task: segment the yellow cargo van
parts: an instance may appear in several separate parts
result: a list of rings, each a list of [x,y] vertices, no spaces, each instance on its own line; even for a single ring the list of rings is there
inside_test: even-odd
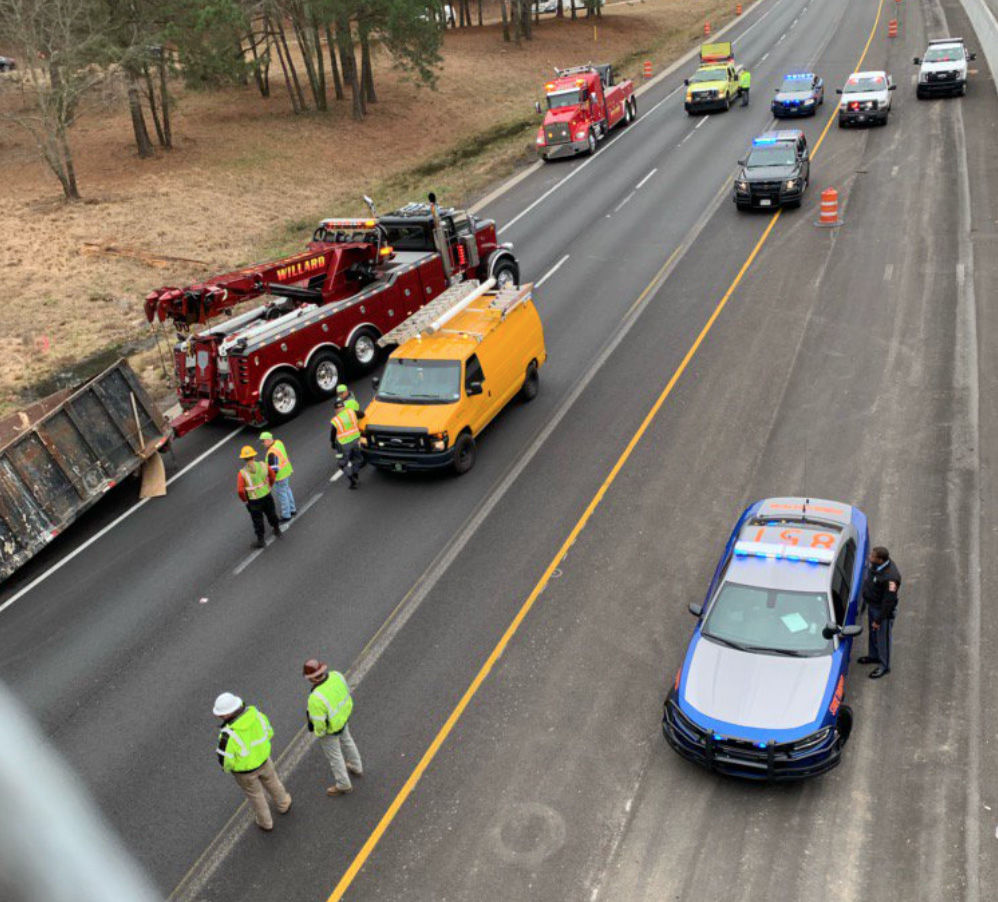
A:
[[[547,359],[541,322],[531,298],[531,285],[497,289],[491,279],[482,285],[472,281],[457,284],[380,339],[380,344],[399,344],[387,361],[383,375],[374,382],[376,395],[365,411],[361,442],[368,462],[381,469],[398,471],[451,467],[458,473],[465,473],[475,464],[477,436],[517,394],[526,402],[535,398],[539,385],[538,372]]]

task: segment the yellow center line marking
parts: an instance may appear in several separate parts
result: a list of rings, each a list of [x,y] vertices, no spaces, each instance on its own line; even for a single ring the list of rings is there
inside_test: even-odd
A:
[[[664,388],[537,583],[440,729],[416,766],[329,896],[326,902],[339,902],[345,894],[427,769],[547,585],[553,573],[557,569],[654,420],[771,234],[782,213],[777,209],[749,255]],[[881,17],[884,0],[879,0],[875,20],[864,48],[855,68],[859,70],[867,54]],[[652,288],[677,253],[677,248],[639,297],[644,297]],[[815,145],[814,158],[837,113],[837,106]]]

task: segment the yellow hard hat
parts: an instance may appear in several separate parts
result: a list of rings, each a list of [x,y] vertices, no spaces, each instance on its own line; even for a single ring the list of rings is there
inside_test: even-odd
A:
[[[251,445],[246,445],[241,449],[240,456],[241,459],[249,459],[257,456],[257,452]]]

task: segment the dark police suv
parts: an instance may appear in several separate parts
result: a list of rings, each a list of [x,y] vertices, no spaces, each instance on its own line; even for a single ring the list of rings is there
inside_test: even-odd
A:
[[[809,154],[804,133],[799,129],[788,129],[764,133],[754,140],[748,156],[738,162],[741,168],[734,182],[734,200],[739,210],[747,210],[755,208],[773,208],[784,206],[799,207],[809,181]]]

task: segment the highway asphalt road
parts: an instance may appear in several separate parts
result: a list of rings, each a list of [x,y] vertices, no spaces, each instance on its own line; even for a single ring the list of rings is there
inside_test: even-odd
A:
[[[484,436],[476,469],[463,479],[365,477],[357,494],[331,482],[324,411],[315,408],[281,430],[295,462],[299,517],[284,540],[251,559],[249,520],[233,498],[238,435],[173,483],[168,499],[143,506],[0,614],[0,675],[35,714],[165,894],[204,899],[325,899],[368,842],[347,899],[817,898],[980,898],[993,883],[994,791],[994,616],[983,602],[996,579],[990,511],[997,488],[990,465],[998,415],[989,299],[998,280],[994,85],[983,62],[963,100],[915,102],[910,57],[924,49],[926,30],[971,34],[957,0],[929,0],[907,9],[903,36],[889,43],[881,15],[865,63],[892,68],[900,86],[887,128],[828,132],[815,157],[805,208],[772,218],[736,214],[727,194],[735,160],[768,122],[769,89],[784,70],[815,65],[833,91],[860,58],[879,9],[873,0],[764,0],[735,26],[736,52],[754,71],[752,107],[692,120],[682,112],[679,71],[641,97],[641,118],[592,159],[544,166],[490,206],[532,280],[564,261],[536,292],[551,352],[536,402],[510,408]],[[691,630],[686,602],[701,595],[732,520],[755,497],[796,491],[858,503],[906,575],[892,676],[873,684],[856,668],[847,689],[858,723],[840,769],[809,784],[750,788],[697,771],[666,748],[659,729],[661,702]],[[236,787],[216,766],[211,701],[221,689],[235,690],[270,714],[296,808],[268,837],[251,830]],[[327,799],[328,768],[301,734],[306,688],[299,666],[316,653],[358,681],[353,728],[367,772],[351,797]],[[391,822],[378,825],[528,597],[538,599]],[[622,468],[615,465],[724,296],[730,298]],[[815,230],[818,191],[830,184],[842,194],[844,227]],[[181,467],[233,430],[210,426],[177,446]],[[534,590],[598,492],[602,499],[539,595]],[[5,589],[0,605],[60,558],[57,547]],[[75,542],[118,513],[123,495],[85,522]],[[829,103],[805,129],[814,147],[831,112]],[[735,291],[727,292],[769,226],[768,237]]]

